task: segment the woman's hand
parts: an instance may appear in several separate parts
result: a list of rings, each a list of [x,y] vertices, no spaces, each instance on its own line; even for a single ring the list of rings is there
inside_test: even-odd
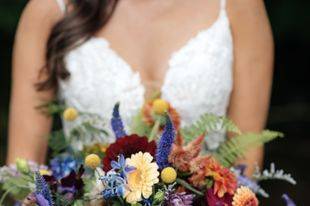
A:
[[[23,206],[34,206],[36,202],[36,200],[34,194],[30,194],[23,200],[22,205]]]

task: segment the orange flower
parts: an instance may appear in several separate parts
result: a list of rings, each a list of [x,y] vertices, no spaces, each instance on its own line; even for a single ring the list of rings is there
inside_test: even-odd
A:
[[[238,188],[236,193],[233,198],[232,206],[258,206],[259,203],[255,194],[248,188],[244,186],[240,186],[242,187]]]
[[[174,144],[173,145],[171,152],[168,159],[171,164],[180,171],[184,172],[188,172],[190,169],[192,160],[194,160],[199,154],[201,150],[201,145],[203,141],[204,137],[203,135],[199,137],[195,140],[191,142],[186,146],[184,146],[184,142],[183,138],[179,135],[178,135]]]
[[[204,157],[198,158],[194,161],[192,166],[191,168],[193,173],[194,173],[190,179],[190,180],[194,186],[200,187],[204,185],[206,177],[209,177],[213,179],[214,183],[213,187],[215,195],[216,193],[219,198],[223,197],[226,193],[230,194],[234,194],[235,191],[237,187],[237,180],[235,176],[229,169],[222,166],[211,156],[206,156]]]
[[[148,125],[153,125],[155,121],[154,119],[153,104],[154,100],[152,100],[147,102],[146,102],[143,107],[142,110],[143,121]],[[174,126],[176,130],[178,130],[180,126],[180,117],[177,111],[168,103],[168,107],[169,105],[167,112],[172,120]]]

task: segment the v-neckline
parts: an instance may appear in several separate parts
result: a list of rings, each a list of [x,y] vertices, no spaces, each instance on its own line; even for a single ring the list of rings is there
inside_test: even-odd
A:
[[[194,41],[200,38],[210,32],[220,21],[223,15],[223,13],[221,9],[218,15],[218,16],[214,22],[208,27],[200,30],[193,36],[188,39],[180,48],[173,51],[169,56],[168,61],[166,65],[167,67],[164,75],[163,76],[163,80],[159,88],[159,89],[160,94],[167,81],[167,78],[173,67],[172,66],[172,62],[174,61],[178,54],[182,52],[192,45]],[[142,80],[141,73],[137,70],[121,55],[120,55],[118,51],[111,47],[111,45],[110,41],[106,38],[102,36],[94,36],[89,39],[97,40],[103,42],[107,45],[107,49],[114,54],[116,58],[129,68],[130,72],[133,74],[139,75],[138,76],[140,80],[140,84],[144,90],[145,93],[147,88],[144,84]]]

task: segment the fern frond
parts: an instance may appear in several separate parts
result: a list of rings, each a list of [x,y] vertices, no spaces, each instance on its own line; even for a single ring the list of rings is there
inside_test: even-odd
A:
[[[223,130],[228,132],[232,132],[237,134],[241,134],[241,132],[235,124],[229,119],[225,117],[219,117],[213,114],[205,114],[198,118],[200,119],[190,126],[181,129],[181,134],[186,142],[189,142],[201,135],[207,132]]]
[[[230,167],[234,163],[235,163],[238,158],[242,157],[247,150],[252,147],[264,144],[265,143],[269,142],[279,137],[283,137],[283,133],[272,131],[266,130],[259,134],[249,133],[240,135],[227,140],[221,145],[219,147],[213,154],[216,159],[223,165],[226,167]]]

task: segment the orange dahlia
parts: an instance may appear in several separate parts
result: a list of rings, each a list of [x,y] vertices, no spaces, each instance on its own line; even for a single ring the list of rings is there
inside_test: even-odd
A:
[[[233,198],[232,206],[258,206],[259,204],[258,200],[256,196],[248,187],[242,186],[241,187],[237,189],[236,193]]]
[[[214,192],[217,196],[221,198],[222,197],[227,193],[233,195],[237,187],[237,181],[236,177],[229,169],[222,166],[211,156],[204,156],[206,157],[197,158],[193,163],[192,169],[193,173],[194,173],[190,179],[191,182],[196,186],[201,186],[206,183],[205,182],[205,178],[207,177],[211,178],[214,182],[213,188]]]

